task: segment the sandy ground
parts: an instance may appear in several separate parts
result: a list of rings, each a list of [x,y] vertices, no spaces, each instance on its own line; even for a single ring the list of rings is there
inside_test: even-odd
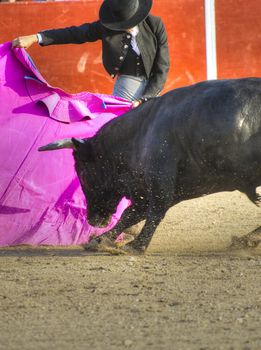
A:
[[[156,349],[224,349],[261,350],[261,344],[261,247],[249,249],[229,249],[232,236],[241,236],[261,225],[261,210],[249,202],[244,195],[235,192],[214,195],[181,203],[169,211],[164,221],[157,230],[147,254],[143,256],[113,256],[83,251],[81,247],[53,248],[37,248],[21,247],[0,249],[0,349],[58,349]]]

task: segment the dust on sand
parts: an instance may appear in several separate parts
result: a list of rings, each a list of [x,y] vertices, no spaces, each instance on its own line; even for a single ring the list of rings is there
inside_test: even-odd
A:
[[[244,244],[235,249],[229,248],[233,237],[241,237],[261,225],[261,210],[253,205],[239,192],[214,195],[181,203],[170,210],[157,231],[145,256],[129,256],[123,255],[111,256],[107,254],[86,252],[80,247],[41,248],[17,247],[0,249],[0,274],[1,278],[0,291],[0,349],[64,349],[169,349],[261,349],[261,335],[260,331],[261,309],[261,248],[246,248]]]

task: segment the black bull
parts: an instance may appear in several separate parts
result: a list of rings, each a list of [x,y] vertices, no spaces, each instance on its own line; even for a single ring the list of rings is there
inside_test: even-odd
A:
[[[176,89],[167,93],[161,97],[153,99],[120,117],[111,121],[102,128],[96,136],[90,139],[66,139],[40,148],[40,150],[49,150],[63,148],[73,148],[76,167],[83,191],[88,201],[88,219],[91,224],[101,224],[101,220],[108,219],[115,210],[120,199],[124,196],[132,200],[133,204],[125,212],[114,230],[114,237],[127,228],[145,219],[145,223],[140,233],[131,244],[133,249],[142,250],[146,249],[157,227],[170,207],[181,201],[217,192],[238,190],[246,194],[249,199],[256,204],[260,201],[255,188],[261,185],[261,79],[257,78],[242,79],[211,81],[199,83],[192,86]]]

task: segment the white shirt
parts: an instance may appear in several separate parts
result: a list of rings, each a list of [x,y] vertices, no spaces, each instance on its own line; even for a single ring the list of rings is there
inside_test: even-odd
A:
[[[136,39],[137,34],[139,33],[139,29],[138,26],[136,26],[132,28],[127,31],[129,33],[132,35],[131,42],[132,49],[138,54],[136,55],[140,55],[140,51],[137,44]]]

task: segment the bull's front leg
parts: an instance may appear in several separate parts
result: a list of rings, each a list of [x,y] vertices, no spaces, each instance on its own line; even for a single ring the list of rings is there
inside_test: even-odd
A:
[[[149,204],[147,210],[146,217],[146,221],[144,226],[140,233],[129,246],[136,251],[141,252],[145,252],[150,242],[157,227],[160,223],[164,217],[168,209],[174,204],[175,192],[175,176],[171,176],[167,177],[166,175],[161,178],[152,178],[151,183],[149,189],[150,197]]]
[[[129,207],[123,214],[121,218],[114,228],[110,231],[105,234],[113,240],[116,240],[121,233],[132,226],[135,225],[145,219],[145,215],[144,210],[136,206],[132,207]]]
[[[152,210],[150,210],[146,219],[145,225],[144,226],[140,233],[127,247],[129,247],[135,251],[142,253],[143,252],[147,249],[150,243],[154,233],[156,229],[165,215],[166,211],[162,212],[155,212]]]

